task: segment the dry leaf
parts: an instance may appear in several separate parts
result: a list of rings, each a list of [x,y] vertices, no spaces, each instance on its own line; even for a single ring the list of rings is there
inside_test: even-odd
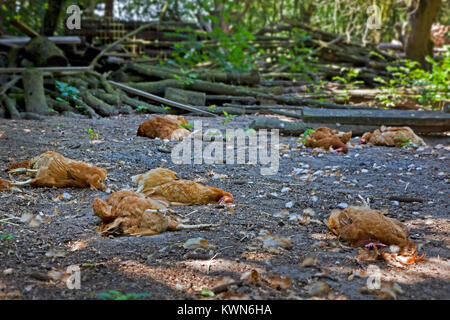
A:
[[[261,240],[263,243],[263,248],[287,248],[292,246],[291,242],[289,237],[281,237],[277,235],[267,234],[266,235],[258,236],[257,239]]]
[[[61,250],[51,249],[45,253],[45,256],[51,258],[57,258],[64,257],[66,256],[65,252]]]
[[[329,285],[326,282],[322,281],[318,281],[310,286],[308,292],[309,295],[312,296],[320,296],[328,294],[330,291],[331,290]]]
[[[183,245],[184,248],[187,249],[203,248],[206,249],[215,249],[215,246],[209,244],[207,239],[202,238],[198,237],[200,238],[192,238],[187,240]]]
[[[288,289],[291,285],[291,279],[290,277],[286,277],[284,278],[280,276],[276,276],[276,277],[269,278],[268,281],[272,288],[279,290],[284,289]]]
[[[6,131],[0,131],[0,138],[2,138],[5,132]]]
[[[261,278],[259,274],[256,270],[253,269],[253,270],[246,272],[241,276],[241,280],[246,281],[252,282],[254,284],[259,283],[261,280]]]
[[[302,267],[311,267],[316,265],[318,261],[318,257],[317,256],[315,257],[308,257],[305,259],[303,261],[299,266]]]

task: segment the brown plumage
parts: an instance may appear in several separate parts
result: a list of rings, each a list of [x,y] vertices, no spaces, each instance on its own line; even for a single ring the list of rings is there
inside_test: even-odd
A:
[[[5,191],[10,190],[12,186],[10,182],[6,180],[2,179],[0,179],[0,191]]]
[[[139,175],[133,177],[133,181],[138,184],[138,191],[153,198],[159,198],[164,199],[175,205],[186,205],[203,204],[216,203],[225,204],[233,202],[233,196],[229,193],[221,189],[200,184],[189,180],[179,179],[176,177],[176,173],[170,170],[162,168],[158,168],[149,171],[149,172]]]
[[[30,173],[34,175],[34,178],[24,182],[14,183],[14,185],[23,185],[28,184],[40,187],[60,187],[58,188],[70,187],[87,188],[105,190],[106,186],[102,183],[106,180],[107,170],[82,162],[67,158],[56,152],[52,151],[48,151],[30,160],[29,168],[20,168],[10,171],[10,173]]]
[[[352,135],[352,131],[344,133],[325,127],[319,127],[312,133],[305,138],[305,146],[308,147],[317,148],[317,147],[329,150],[331,147],[337,151],[346,153],[348,152],[348,148],[346,144],[350,139]]]
[[[145,173],[138,175],[133,176],[132,179],[133,182],[139,186],[137,192],[142,192],[143,190],[147,190],[154,187],[174,180],[179,180],[175,172],[168,169],[162,168],[155,168]]]
[[[163,117],[157,117],[147,120],[140,125],[137,131],[137,136],[147,137],[152,139],[156,138],[174,140],[178,141],[183,140],[183,138],[191,134],[191,132],[185,128],[180,125],[184,124],[188,124],[187,119],[180,116],[168,115]]]
[[[386,217],[379,210],[375,210],[365,207],[356,207],[352,206],[342,210],[337,209],[333,210],[329,219],[329,227],[334,233],[348,242],[351,246],[356,247],[362,246],[371,243],[381,243],[385,245],[395,245],[402,247],[408,245],[408,229],[398,220]]]
[[[377,129],[373,132],[366,132],[361,138],[360,143],[369,143],[374,145],[385,146],[393,146],[400,147],[404,144],[410,142],[416,146],[425,145],[424,140],[417,136],[411,128],[407,127],[387,127],[383,126],[379,129]]]
[[[9,171],[20,168],[30,168],[30,160],[24,160],[26,161],[16,162],[18,163],[13,163],[5,169],[5,171]]]
[[[213,226],[211,225],[184,225],[173,216],[168,208],[168,203],[161,200],[148,198],[142,194],[127,190],[122,190],[111,194],[105,201],[95,198],[92,205],[94,214],[102,220],[101,232],[105,234],[126,235],[133,235],[148,236],[168,231],[197,228],[204,228]]]

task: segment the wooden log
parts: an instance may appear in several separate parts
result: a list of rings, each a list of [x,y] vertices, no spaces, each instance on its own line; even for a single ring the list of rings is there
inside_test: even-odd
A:
[[[85,102],[87,104],[93,108],[100,116],[106,117],[118,114],[118,110],[112,106],[106,103],[102,100],[96,97],[89,92],[83,92],[85,93],[81,93],[81,96]]]
[[[23,46],[27,44],[31,39],[30,37],[10,37],[8,38],[4,38],[0,39],[0,45],[13,46]],[[80,37],[76,36],[55,36],[53,37],[48,37],[48,40],[56,44],[79,44],[82,42],[81,41]]]
[[[51,108],[61,113],[66,112],[64,111],[75,112],[77,111],[72,107],[71,107],[69,103],[65,103],[54,99],[47,95],[46,97],[47,103]]]
[[[100,90],[90,90],[89,92],[96,97],[102,100],[111,105],[113,105],[117,107],[121,104],[121,99],[119,94],[117,93],[113,94],[111,93],[107,93],[102,90],[98,89]]]
[[[35,37],[25,46],[25,50],[27,58],[34,62],[36,67],[55,66],[67,66],[68,62],[62,50],[58,48],[55,44],[45,37]]]
[[[22,80],[24,88],[25,94],[25,108],[26,112],[41,114],[45,114],[47,112],[48,106],[46,101],[44,88],[43,83],[43,72],[39,70],[31,68],[25,70],[22,74]]]
[[[186,104],[197,106],[204,106],[206,101],[206,94],[202,92],[200,92],[185,90],[169,87],[168,86],[165,90],[165,95],[163,96],[167,99]]]
[[[382,125],[389,126],[409,126],[415,131],[423,133],[430,132],[442,132],[450,130],[450,114],[437,111],[418,111],[396,110],[382,110],[378,109],[366,110],[342,110],[303,108],[303,121],[313,123],[331,123],[350,124],[380,126]]]
[[[13,99],[12,99],[6,95],[3,95],[3,102],[8,113],[10,118],[13,119],[20,119],[21,117],[19,112],[17,109],[16,105],[16,101]]]
[[[290,122],[284,121],[274,118],[264,118],[260,119],[257,119],[250,123],[249,127],[256,130],[263,129],[278,129],[281,134],[295,136],[299,136],[308,129],[315,129],[322,126],[326,126],[332,129],[337,129],[341,131],[352,131],[353,136],[359,136],[365,133],[365,132],[372,131],[379,128],[378,126],[362,125],[343,125],[339,126],[335,124],[331,123],[306,123],[301,121],[295,122]]]
[[[4,94],[18,82],[21,78],[21,76],[14,76],[12,79],[1,87],[0,88],[0,96]]]
[[[39,70],[45,73],[58,73],[62,74],[77,73],[83,73],[89,70],[89,67],[36,67],[38,68],[33,68]],[[27,68],[13,67],[9,67],[7,68],[0,68],[0,74],[9,73],[21,73]]]
[[[10,22],[10,24],[30,37],[34,38],[35,37],[39,37],[39,33],[34,30],[30,27],[21,21],[16,19],[12,19],[8,22]]]
[[[158,106],[149,104],[145,102],[126,96],[128,95],[122,94],[121,97],[122,101],[127,104],[135,108],[138,108],[143,107],[142,111],[143,110],[144,110],[149,113],[159,113],[164,114],[169,113],[168,110]]]
[[[255,71],[247,72],[224,72],[213,70],[204,71],[200,70],[196,70],[192,73],[195,73],[198,79],[209,81],[243,85],[252,85],[260,83],[260,77],[259,73]],[[142,64],[130,63],[126,65],[126,70],[130,70],[149,77],[153,77],[163,79],[173,79],[177,77],[186,77],[182,73],[172,69],[155,66],[150,66]]]

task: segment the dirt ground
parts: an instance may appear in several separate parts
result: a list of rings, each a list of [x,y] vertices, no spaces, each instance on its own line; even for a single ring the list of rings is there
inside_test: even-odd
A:
[[[29,159],[49,149],[57,151],[68,157],[89,162],[108,169],[107,185],[112,191],[134,187],[131,176],[159,166],[164,158],[167,167],[179,173],[181,177],[221,188],[234,194],[235,207],[226,207],[219,205],[176,207],[176,211],[193,223],[212,223],[221,225],[209,230],[194,230],[171,232],[149,237],[106,237],[96,231],[99,221],[93,214],[91,203],[95,197],[106,198],[108,193],[86,189],[60,189],[23,187],[14,191],[0,192],[0,235],[13,235],[12,240],[0,239],[0,299],[98,299],[93,294],[115,289],[123,293],[149,293],[148,299],[207,299],[199,291],[213,288],[230,278],[237,281],[248,271],[255,270],[262,279],[259,283],[246,283],[208,299],[307,299],[315,296],[327,299],[380,299],[359,289],[367,284],[364,271],[370,264],[380,267],[382,282],[395,282],[403,289],[396,299],[450,299],[450,245],[449,184],[450,138],[446,136],[424,137],[429,146],[418,150],[366,146],[351,148],[347,155],[328,153],[313,153],[311,149],[297,148],[296,137],[280,137],[280,162],[278,175],[266,176],[260,174],[261,164],[174,165],[167,151],[176,144],[134,136],[137,126],[150,115],[131,115],[98,120],[54,117],[43,121],[20,121],[0,120],[0,167],[0,178],[9,178],[3,170],[12,161]],[[422,261],[406,268],[392,266],[383,261],[357,262],[358,249],[348,247],[329,231],[322,221],[328,218],[332,209],[345,204],[361,204],[361,198],[369,199],[372,209],[388,210],[387,216],[396,218],[408,225],[411,239],[420,244],[420,252],[426,255]],[[225,126],[220,118],[186,117],[190,120],[201,119],[207,128],[246,128],[256,116],[234,118]],[[64,272],[69,265],[78,265],[81,271],[81,289],[70,290],[56,271]],[[290,245],[275,248],[257,238],[266,232],[289,238]],[[186,249],[182,245],[189,239],[199,237],[209,240],[210,248]],[[278,276],[291,278],[290,286],[274,284]],[[392,201],[391,196],[418,198],[419,202]],[[308,257],[317,258],[316,264],[306,267],[299,265]],[[307,207],[315,211],[308,223],[303,212]],[[23,221],[24,214],[34,214],[34,221]],[[326,282],[331,290],[315,290]]]

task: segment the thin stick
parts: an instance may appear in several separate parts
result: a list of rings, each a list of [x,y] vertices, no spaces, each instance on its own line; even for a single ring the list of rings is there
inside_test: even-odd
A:
[[[167,105],[186,110],[203,114],[205,115],[217,117],[218,116],[214,114],[194,107],[183,104],[170,100],[151,94],[138,89],[133,88],[124,84],[113,81],[107,81],[110,83],[114,86],[129,92],[133,94],[142,96],[143,97],[157,101],[161,103],[167,104]]]

